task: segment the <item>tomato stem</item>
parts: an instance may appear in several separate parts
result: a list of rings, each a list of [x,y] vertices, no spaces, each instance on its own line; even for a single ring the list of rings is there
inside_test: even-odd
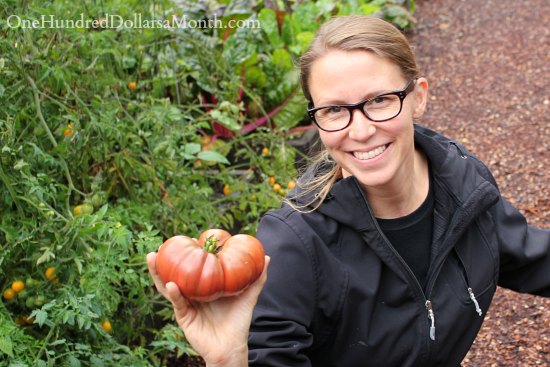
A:
[[[221,247],[222,246],[217,246],[218,240],[214,235],[210,235],[206,240],[204,244],[204,248],[206,252],[214,254],[218,252]]]

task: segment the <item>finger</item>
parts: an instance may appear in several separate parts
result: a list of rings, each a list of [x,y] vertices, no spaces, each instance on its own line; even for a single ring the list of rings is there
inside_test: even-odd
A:
[[[182,295],[176,283],[172,282],[168,282],[165,287],[167,293],[166,297],[172,304],[175,314],[177,320],[182,320],[186,316],[189,309],[189,302]]]
[[[160,294],[161,293],[166,299],[166,289],[164,283],[158,274],[157,270],[156,269],[156,258],[157,254],[154,252],[152,252],[147,255],[146,259],[149,271],[156,287]]]
[[[267,280],[267,276],[268,268],[270,261],[270,257],[266,255],[265,258],[265,263],[264,268],[260,276],[250,287],[250,288],[246,290],[247,298],[255,304],[259,295],[265,284]]]

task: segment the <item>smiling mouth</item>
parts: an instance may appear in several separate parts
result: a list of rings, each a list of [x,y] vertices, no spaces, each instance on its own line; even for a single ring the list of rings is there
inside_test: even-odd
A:
[[[387,148],[389,144],[381,146],[380,146],[370,151],[366,152],[353,152],[354,157],[360,160],[365,160],[372,159],[383,153]]]

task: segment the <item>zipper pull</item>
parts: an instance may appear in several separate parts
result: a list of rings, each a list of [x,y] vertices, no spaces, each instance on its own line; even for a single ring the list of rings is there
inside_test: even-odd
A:
[[[472,288],[468,288],[468,290],[467,290],[469,294],[470,298],[473,302],[475,306],[477,312],[479,316],[482,316],[482,311],[479,306],[477,299],[476,299],[474,294]]]
[[[430,338],[431,340],[435,340],[435,318],[434,313],[432,307],[431,301],[427,300],[425,304],[426,308],[428,311],[428,317],[431,321],[430,332],[429,330]]]

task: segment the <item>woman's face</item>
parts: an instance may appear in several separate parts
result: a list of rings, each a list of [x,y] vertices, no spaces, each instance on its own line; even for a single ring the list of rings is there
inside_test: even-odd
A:
[[[342,168],[344,177],[352,175],[356,177],[365,189],[390,185],[409,178],[414,171],[414,139],[413,118],[419,118],[424,110],[427,93],[427,81],[419,77],[414,89],[403,101],[403,107],[399,115],[390,120],[382,122],[371,122],[358,108],[353,111],[351,124],[341,131],[329,132],[319,130],[321,140],[332,157]],[[398,66],[390,61],[371,52],[361,50],[347,51],[331,50],[312,64],[309,79],[309,87],[314,107],[339,104],[353,104],[382,93],[404,89],[409,81],[404,78]]]

